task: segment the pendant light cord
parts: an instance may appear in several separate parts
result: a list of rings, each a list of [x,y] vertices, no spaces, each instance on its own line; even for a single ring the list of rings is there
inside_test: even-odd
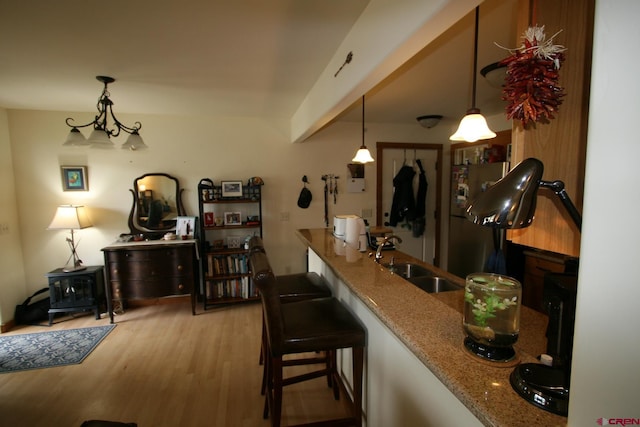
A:
[[[472,109],[476,109],[476,88],[477,78],[476,73],[477,75],[477,61],[478,39],[479,13],[479,6],[476,7],[475,16],[474,50],[473,63],[473,76],[472,83],[473,81],[472,94]]]
[[[365,97],[363,94],[362,99],[362,145],[364,148],[365,144]]]

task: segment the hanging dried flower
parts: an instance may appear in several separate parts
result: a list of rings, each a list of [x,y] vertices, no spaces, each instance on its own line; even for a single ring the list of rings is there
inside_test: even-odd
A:
[[[544,27],[532,26],[527,29],[523,36],[523,45],[517,49],[508,49],[512,54],[500,62],[507,67],[507,72],[502,99],[508,102],[506,109],[507,118],[520,120],[525,126],[530,122],[547,122],[555,116],[565,94],[564,89],[558,84],[559,70],[564,60],[565,47],[553,44],[553,39],[557,33],[547,41],[544,31]]]

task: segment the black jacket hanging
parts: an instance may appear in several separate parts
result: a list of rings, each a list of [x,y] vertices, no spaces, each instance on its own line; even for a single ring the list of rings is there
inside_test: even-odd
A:
[[[420,173],[418,177],[418,186],[416,200],[415,220],[412,229],[412,235],[415,237],[419,237],[423,235],[426,227],[426,198],[428,186],[425,171],[422,165],[421,160],[417,159],[416,162],[420,170]]]
[[[412,221],[415,217],[415,201],[413,191],[413,180],[415,173],[412,167],[404,165],[393,179],[394,191],[389,224],[395,227],[402,220]]]

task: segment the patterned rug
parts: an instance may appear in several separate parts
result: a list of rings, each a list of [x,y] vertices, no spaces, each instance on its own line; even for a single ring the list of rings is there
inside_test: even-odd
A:
[[[0,373],[5,373],[81,363],[113,329],[116,325],[94,327],[24,334],[0,337]]]

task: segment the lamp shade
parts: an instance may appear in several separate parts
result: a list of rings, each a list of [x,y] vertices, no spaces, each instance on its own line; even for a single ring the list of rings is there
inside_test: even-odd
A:
[[[496,134],[490,130],[484,117],[480,113],[480,109],[470,109],[461,121],[459,126],[455,133],[450,138],[450,140],[459,141],[473,142],[484,139],[496,138]]]
[[[69,133],[66,140],[63,145],[66,146],[78,146],[89,145],[89,143],[84,136],[78,129],[74,127]]]
[[[374,162],[374,160],[366,146],[362,145],[358,150],[352,161],[356,163],[363,163],[361,164],[367,163]]]
[[[529,158],[523,161],[504,177],[473,200],[466,210],[467,219],[476,224],[498,228],[507,228],[511,229],[524,228],[530,225],[533,219],[536,207],[536,198],[543,174],[543,164],[539,159]]]
[[[113,143],[110,139],[108,133],[102,129],[97,128],[93,130],[88,139],[88,141],[91,145],[92,148],[113,148]]]
[[[134,130],[127,139],[125,143],[120,147],[123,149],[127,149],[135,151],[136,150],[142,150],[148,148],[139,134],[137,130]]]
[[[88,216],[84,206],[67,205],[63,205],[58,207],[55,215],[48,228],[49,230],[62,229],[83,229],[93,226]]]

